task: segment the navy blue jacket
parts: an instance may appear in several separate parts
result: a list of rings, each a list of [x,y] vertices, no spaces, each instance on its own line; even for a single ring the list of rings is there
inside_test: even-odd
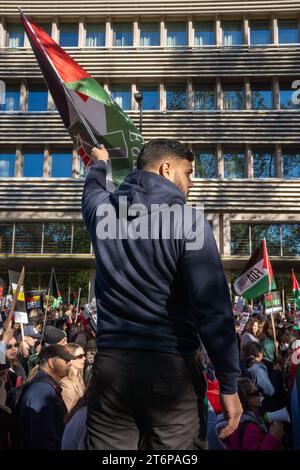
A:
[[[55,380],[43,371],[39,371],[33,379],[32,383],[28,385],[22,393],[18,407],[18,420],[17,424],[18,438],[18,449],[35,449],[60,450],[61,446],[61,441],[64,429],[64,416],[67,412],[66,408],[61,395],[61,388]],[[47,375],[47,382],[38,381],[39,378],[43,378]]]
[[[136,349],[188,355],[192,355],[200,344],[200,337],[214,365],[221,389],[225,393],[234,393],[236,389],[236,379],[239,375],[238,350],[234,326],[229,290],[215,241],[209,224],[205,220],[204,233],[204,245],[202,249],[187,251],[185,238],[157,239],[123,239],[118,236],[114,239],[98,239],[96,231],[100,218],[96,213],[98,205],[108,204],[111,219],[116,216],[118,220],[123,217],[119,204],[119,196],[128,197],[128,205],[141,203],[148,209],[144,217],[151,219],[151,204],[184,205],[185,201],[182,191],[166,178],[152,172],[139,170],[129,175],[115,192],[111,193],[106,190],[106,164],[100,160],[90,170],[85,182],[82,203],[83,217],[92,241],[96,259],[95,295],[97,300],[97,346],[101,349]]]

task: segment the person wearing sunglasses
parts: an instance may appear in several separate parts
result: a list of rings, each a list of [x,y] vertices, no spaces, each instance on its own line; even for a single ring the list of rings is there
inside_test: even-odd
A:
[[[18,358],[18,353],[20,345],[14,336],[8,341],[6,348],[6,357],[10,364],[10,368],[8,372],[8,376],[6,384],[6,391],[9,392],[12,388],[20,386],[26,379],[26,374],[24,369],[21,363]]]
[[[73,343],[69,343],[66,345],[67,351],[77,358],[72,360],[68,375],[61,380],[60,385],[62,388],[62,397],[69,413],[77,402],[84,394],[86,388],[83,377],[83,373],[85,364],[85,353],[83,349],[79,344]]]
[[[238,394],[243,408],[243,412],[239,426],[235,432],[232,435],[227,446],[228,450],[282,450],[281,440],[284,435],[283,424],[276,421],[272,423],[268,430],[260,413],[262,397],[261,393],[255,385],[249,378],[243,377],[238,380]]]

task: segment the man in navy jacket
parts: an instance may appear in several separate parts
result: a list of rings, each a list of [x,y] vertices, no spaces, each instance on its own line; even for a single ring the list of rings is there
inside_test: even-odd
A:
[[[187,226],[180,216],[187,219],[191,212],[187,212],[186,199],[191,184],[193,154],[186,146],[175,140],[155,139],[144,146],[137,160],[138,170],[128,176],[116,191],[110,193],[106,188],[106,162],[109,157],[104,147],[93,149],[93,156],[97,161],[86,178],[82,202],[83,217],[92,241],[96,259],[95,295],[97,302],[97,344],[98,348],[88,400],[88,449],[136,449],[140,446],[149,449],[194,449],[200,436],[199,412],[205,391],[200,371],[194,354],[203,343],[215,368],[229,425],[222,432],[222,438],[236,430],[242,410],[237,394],[236,380],[239,375],[238,354],[229,290],[214,238],[208,222],[197,223],[197,214],[194,208],[187,233],[182,229]],[[191,232],[199,243],[194,246],[191,242]],[[174,210],[174,216],[169,218],[170,208]]]

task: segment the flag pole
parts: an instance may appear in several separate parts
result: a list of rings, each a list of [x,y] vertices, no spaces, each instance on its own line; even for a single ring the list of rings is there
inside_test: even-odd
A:
[[[46,302],[44,318],[43,325],[43,327],[40,340],[42,343],[42,341],[44,334],[45,327],[46,325],[47,313],[49,301],[50,291],[50,286],[48,289],[48,293]]]
[[[74,323],[76,326],[76,321],[77,319],[79,306],[80,298],[81,291],[81,287],[79,287],[78,295],[77,299],[77,303],[76,312]]]
[[[25,20],[28,27],[38,43],[51,66],[59,81],[65,92],[68,96],[74,107],[82,124],[90,137],[93,143],[96,148],[100,148],[100,145],[95,136],[93,132],[85,118],[77,106],[69,90],[59,75],[52,61],[44,47],[42,43],[28,21],[26,16],[20,7],[18,7],[19,11],[21,15]],[[108,169],[108,173],[111,173],[111,162],[107,163]]]
[[[18,297],[19,293],[24,281],[25,275],[25,266],[23,266],[18,282],[15,292],[13,296],[12,302],[11,304],[9,313],[7,317],[4,322],[3,329],[4,331],[9,328],[12,317]]]

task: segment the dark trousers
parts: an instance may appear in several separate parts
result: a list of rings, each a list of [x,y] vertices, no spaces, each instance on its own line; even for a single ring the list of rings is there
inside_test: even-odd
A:
[[[194,358],[186,358],[172,354],[127,350],[102,350],[96,354],[88,396],[87,439],[87,448],[91,450],[132,450],[143,449],[152,450],[167,449],[184,450],[200,448],[200,423],[202,416],[202,407],[205,390],[205,381],[202,373]]]

